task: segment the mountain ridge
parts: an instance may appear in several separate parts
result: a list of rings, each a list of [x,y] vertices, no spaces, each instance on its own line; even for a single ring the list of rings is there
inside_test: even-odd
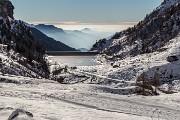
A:
[[[49,76],[49,72],[48,67],[46,61],[44,57],[45,53],[45,49],[39,42],[35,40],[31,32],[29,27],[26,24],[26,23],[20,20],[15,20],[13,15],[14,13],[14,7],[10,1],[8,0],[0,0],[0,7],[1,5],[0,12],[0,17],[1,15],[0,22],[0,40],[1,46],[6,46],[5,50],[3,49],[0,51],[2,56],[1,61],[3,65],[0,66],[0,72],[8,74],[20,75],[25,76],[37,77],[42,76],[40,77],[48,78]],[[25,68],[23,72],[21,68]],[[35,73],[36,75],[33,74]]]
[[[42,30],[42,32],[48,32],[52,33],[56,32],[60,32],[64,33],[64,30],[62,28],[58,28],[53,25],[39,24],[37,25],[34,26],[34,27],[39,30]]]
[[[8,0],[0,0],[0,16],[2,16],[4,18],[10,17],[10,18],[14,19],[14,15],[13,17],[14,11],[14,7],[10,1]]]
[[[77,49],[82,47],[88,49],[90,49],[92,45],[96,42],[96,40],[100,39],[102,36],[107,37],[111,35],[110,33],[103,32],[101,33],[97,31],[89,30],[91,29],[74,30],[64,30],[61,28],[57,28],[56,26],[52,25],[41,24],[39,25],[33,25],[33,27],[39,30],[45,34],[49,37],[54,38],[54,39],[59,41],[69,46]]]
[[[179,19],[180,13],[180,1],[178,0],[174,0],[172,6],[165,7],[169,2],[170,1],[166,0],[164,2],[151,13],[146,16],[143,20],[133,27],[123,31],[117,33],[113,35],[113,37],[107,40],[108,39],[102,39],[95,43],[92,48],[91,50],[94,50],[103,53],[107,54],[107,55],[116,57],[120,58],[124,58],[130,56],[135,56],[139,54],[141,54],[153,52],[158,50],[162,47],[171,39],[177,36],[180,31],[180,17]],[[164,10],[163,13],[159,11]]]
[[[53,38],[49,37],[37,29],[33,27],[30,28],[32,33],[36,40],[40,42],[45,47],[47,51],[78,51],[74,48],[72,48],[65,44],[59,41],[54,40]]]

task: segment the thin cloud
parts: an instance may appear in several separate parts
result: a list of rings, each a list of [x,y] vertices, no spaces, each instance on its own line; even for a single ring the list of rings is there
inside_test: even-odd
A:
[[[123,22],[120,24],[129,25],[134,25],[139,23],[137,22]]]
[[[54,21],[35,21],[31,22],[28,23],[32,24],[47,24],[60,25],[75,25],[84,24],[79,21],[78,22],[74,21],[58,22]]]
[[[126,22],[112,23],[88,23],[77,21],[67,21],[63,22],[49,21],[34,21],[32,22],[27,22],[30,24],[36,24],[34,25],[40,24],[55,25],[134,25],[138,23],[139,22]]]

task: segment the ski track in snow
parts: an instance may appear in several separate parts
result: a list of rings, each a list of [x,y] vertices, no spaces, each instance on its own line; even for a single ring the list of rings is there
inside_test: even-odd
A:
[[[152,120],[151,116],[155,119],[176,120],[180,119],[180,112],[179,105],[180,107],[180,102],[173,97],[176,102],[172,102],[171,97],[165,96],[149,97],[137,96],[129,95],[131,96],[126,96],[107,93],[102,93],[104,92],[97,90],[102,86],[97,85],[85,84],[63,85],[52,81],[46,80],[39,80],[30,78],[18,77],[10,77],[11,83],[2,82],[0,85],[0,104],[2,108],[6,108],[10,107],[14,109],[17,108],[24,108],[34,114],[34,120],[80,120],[78,119],[86,120],[91,120],[95,119],[100,120],[146,120]],[[0,116],[4,116],[11,113],[9,110],[4,111],[0,109]],[[164,100],[169,99],[169,102]],[[1,120],[3,120],[3,117],[0,117]],[[178,94],[173,96],[178,96]],[[165,104],[167,102],[170,104]]]

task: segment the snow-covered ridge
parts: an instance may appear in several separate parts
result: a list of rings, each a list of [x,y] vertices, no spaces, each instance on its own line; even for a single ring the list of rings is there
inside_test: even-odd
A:
[[[161,13],[165,11],[171,7],[179,3],[180,3],[180,0],[166,0],[157,8],[160,10],[160,14]]]
[[[123,31],[115,34],[112,38],[98,41],[99,42],[95,43],[91,50],[93,50],[101,52],[106,54],[106,55],[115,57],[120,58],[125,58],[129,56],[134,56],[145,53],[151,53],[156,51],[160,49],[170,40],[176,37],[180,31],[180,27],[179,23],[180,21],[179,17],[180,11],[180,1],[178,0],[173,1],[168,8],[167,6],[165,10],[164,7],[160,7],[155,10],[150,14],[146,16],[144,20],[140,21],[138,24],[133,27]],[[160,6],[166,6],[165,3],[169,4],[168,3],[168,1],[166,1]],[[163,10],[162,14],[159,14],[159,10],[162,10],[163,8]]]
[[[11,50],[12,51],[14,52],[11,57],[13,56],[18,64],[21,63],[21,66],[26,66],[25,68],[31,69],[31,71],[32,71],[39,75],[44,77],[46,76],[45,74],[49,72],[47,71],[46,73],[42,72],[47,68],[43,68],[46,66],[45,59],[43,58],[45,53],[45,48],[39,43],[35,40],[31,32],[29,27],[22,21],[18,20],[15,20],[9,17],[5,18],[2,18],[0,21],[0,30],[1,34],[0,36],[0,40],[2,44],[6,45],[6,46],[5,50],[1,50],[2,54],[6,55],[11,54]],[[16,66],[14,63],[14,68],[11,68],[11,70],[17,71]],[[7,56],[7,60],[10,61],[11,58],[8,58]],[[22,61],[19,57],[22,57],[23,59]],[[18,69],[21,71],[23,71],[19,69],[21,68]],[[25,69],[22,70],[26,71]],[[35,61],[37,62],[32,62]],[[32,75],[35,76],[37,75]],[[18,58],[17,56],[18,54]]]
[[[3,73],[11,73],[14,75],[23,75],[23,70],[25,71],[24,73],[29,75],[24,75],[26,76],[30,76],[34,77],[36,76],[47,77],[49,76],[49,72],[47,66],[45,58],[44,59],[45,50],[44,46],[34,39],[34,37],[31,32],[29,27],[26,24],[26,23],[20,20],[15,20],[13,14],[14,16],[14,7],[11,2],[10,0],[0,0],[0,50],[0,54],[3,64],[7,69],[2,69],[3,65],[0,65],[0,68]],[[9,54],[11,54],[10,50],[14,52],[12,56],[10,58]],[[5,61],[3,56],[7,56],[6,57]],[[10,63],[14,63],[11,66]],[[5,50],[3,50],[3,45]]]

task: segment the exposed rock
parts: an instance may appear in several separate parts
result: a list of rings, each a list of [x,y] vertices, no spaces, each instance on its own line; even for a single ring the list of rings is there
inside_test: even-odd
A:
[[[179,60],[177,56],[168,56],[167,59],[168,62],[174,62]]]
[[[27,120],[33,120],[32,117],[33,119],[33,114],[29,112],[22,109],[16,109],[16,110],[12,112],[13,113],[9,116],[8,120],[18,120],[22,119]]]
[[[13,9],[14,11],[14,6],[12,4],[9,0],[0,0],[0,16],[4,17],[5,18],[9,16],[10,18],[14,19],[13,14],[14,14]]]
[[[116,65],[113,65],[113,68],[118,68],[120,66]]]

